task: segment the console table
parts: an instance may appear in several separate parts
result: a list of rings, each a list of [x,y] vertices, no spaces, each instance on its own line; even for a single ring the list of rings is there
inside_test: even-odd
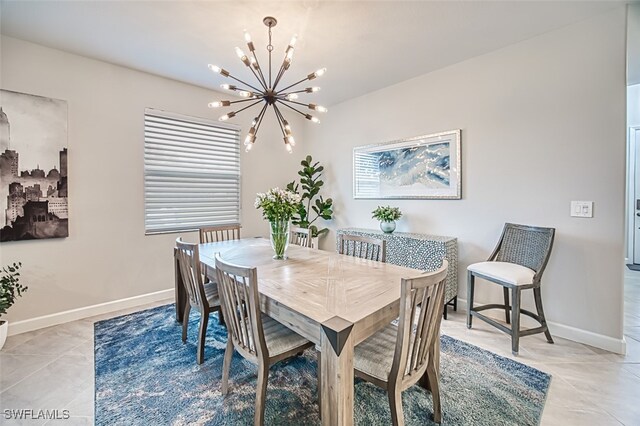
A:
[[[378,230],[355,228],[346,228],[337,230],[336,246],[339,241],[339,235],[353,235],[386,240],[386,262],[406,267],[428,271],[433,271],[440,267],[442,259],[448,259],[449,267],[446,282],[444,318],[447,319],[447,305],[453,306],[454,310],[457,310],[457,291],[458,287],[457,272],[457,238],[411,233],[396,232],[388,234]]]

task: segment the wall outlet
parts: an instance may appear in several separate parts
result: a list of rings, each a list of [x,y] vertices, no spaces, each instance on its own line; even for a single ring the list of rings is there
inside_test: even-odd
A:
[[[570,215],[573,217],[592,218],[593,216],[593,201],[571,201],[571,211]]]

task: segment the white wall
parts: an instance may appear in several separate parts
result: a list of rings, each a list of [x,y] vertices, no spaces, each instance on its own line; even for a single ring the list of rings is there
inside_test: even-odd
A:
[[[218,113],[207,109],[207,102],[222,97],[219,93],[144,73],[67,53],[7,37],[2,37],[0,87],[4,89],[67,100],[68,104],[69,190],[69,238],[14,242],[0,244],[0,264],[22,260],[24,268],[22,277],[29,290],[11,309],[7,317],[12,322],[167,289],[173,288],[172,248],[177,234],[145,236],[143,218],[143,116],[145,107],[150,107],[194,116],[217,118]],[[298,156],[286,156],[279,132],[271,120],[265,120],[257,145],[251,153],[242,156],[242,217],[244,236],[265,235],[267,230],[253,206],[254,193],[276,185],[282,185],[296,176]],[[252,117],[243,114],[234,121],[245,126]],[[195,232],[183,235],[188,240],[198,240]]]
[[[333,106],[317,132],[308,133],[314,140],[313,154],[327,166],[327,193],[335,199],[336,218],[331,228],[350,226],[378,227],[369,213],[379,204],[398,205],[404,213],[397,230],[456,236],[459,240],[459,295],[466,300],[466,267],[471,263],[487,259],[506,221],[557,228],[553,253],[542,283],[546,314],[555,325],[550,331],[583,338],[591,332],[603,337],[594,344],[622,346],[622,270],[624,238],[625,139],[625,7],[594,18]],[[358,146],[458,128],[462,128],[463,199],[458,201],[418,200],[354,200],[352,196],[352,148]],[[570,200],[593,200],[595,204],[593,219],[570,218]],[[478,289],[477,301],[502,300],[499,287]],[[324,239],[326,248],[333,248],[333,238]],[[531,294],[526,296],[524,305],[533,306]]]

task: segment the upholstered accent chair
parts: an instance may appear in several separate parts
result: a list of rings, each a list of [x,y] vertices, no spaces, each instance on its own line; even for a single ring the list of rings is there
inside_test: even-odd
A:
[[[338,239],[338,253],[370,260],[382,262],[386,262],[386,241],[384,240],[361,236],[343,234],[339,234]]]
[[[187,295],[187,299],[182,322],[182,342],[186,343],[190,311],[192,307],[200,312],[200,323],[198,336],[197,353],[196,359],[198,364],[202,364],[204,357],[204,345],[210,312],[219,311],[220,324],[224,324],[224,320],[222,316],[217,284],[213,283],[204,283],[199,255],[198,244],[192,244],[184,242],[179,237],[176,241],[176,256],[178,260],[179,269]]]
[[[243,357],[256,365],[258,369],[257,391],[254,422],[256,426],[263,424],[269,367],[282,360],[302,352],[313,344],[304,338],[260,311],[257,273],[257,269],[235,265],[224,261],[217,253],[215,259],[218,286],[221,294],[222,307],[227,322],[228,338],[223,364],[222,385],[222,394],[226,395],[228,391],[229,373],[234,349]]]
[[[219,225],[215,226],[201,227],[199,230],[200,243],[206,243],[223,241],[234,240],[240,239],[240,231],[241,227],[240,224],[232,224],[230,225]]]
[[[436,423],[441,423],[441,410],[438,366],[440,329],[444,300],[448,263],[446,259],[438,270],[413,278],[401,280],[400,314],[397,326],[390,324],[355,347],[354,360],[355,375],[387,390],[393,425],[404,425],[404,420],[401,396],[402,392],[418,382],[432,392],[433,406],[433,418]]]
[[[512,354],[517,355],[519,351],[519,338],[538,333],[544,333],[549,343],[554,343],[546,322],[543,308],[540,285],[542,276],[548,262],[554,241],[555,229],[506,223],[498,244],[487,261],[473,264],[468,267],[468,300],[467,328],[472,328],[472,320],[474,316],[510,335],[512,339]],[[491,304],[474,307],[475,277],[503,286],[504,304]],[[537,314],[521,308],[522,291],[532,288]],[[488,309],[504,309],[506,324],[512,324],[510,328],[480,313]],[[520,329],[520,314],[527,315],[540,323],[540,327],[524,330]],[[511,305],[509,299],[509,290],[511,290]]]

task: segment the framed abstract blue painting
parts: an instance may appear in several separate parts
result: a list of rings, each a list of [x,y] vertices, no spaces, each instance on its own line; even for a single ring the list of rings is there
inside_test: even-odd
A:
[[[461,133],[460,129],[438,133],[354,148],[353,159],[353,194],[355,199],[461,199]]]

